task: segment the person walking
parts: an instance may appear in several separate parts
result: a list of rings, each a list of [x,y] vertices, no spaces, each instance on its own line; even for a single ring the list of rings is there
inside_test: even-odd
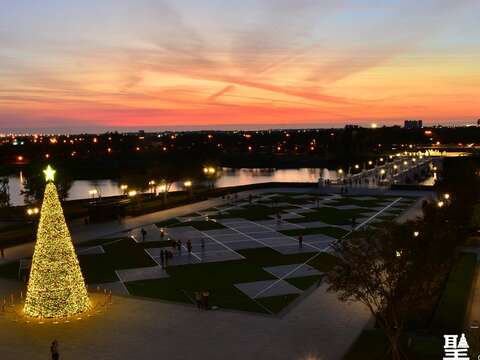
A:
[[[300,250],[303,246],[303,235],[299,235],[298,240]]]
[[[146,238],[147,232],[144,228],[141,229],[142,241],[144,242]]]
[[[187,241],[187,250],[189,255],[191,254],[192,250],[192,244],[190,239],[188,240]]]
[[[53,342],[52,342],[50,347],[51,357],[52,360],[59,360],[60,358],[59,352],[58,349],[58,342],[55,338]]]
[[[163,249],[161,249],[160,252],[160,264],[162,269],[166,268],[165,267],[164,265],[165,261],[165,254]]]
[[[182,248],[182,244],[181,240],[178,240],[177,243],[177,250],[180,256]]]
[[[208,310],[209,308],[209,300],[210,292],[207,290],[206,290],[202,292],[203,306],[205,310]]]
[[[195,291],[194,295],[196,304],[199,309],[202,309],[203,306],[202,301],[202,296],[201,292],[197,291]]]

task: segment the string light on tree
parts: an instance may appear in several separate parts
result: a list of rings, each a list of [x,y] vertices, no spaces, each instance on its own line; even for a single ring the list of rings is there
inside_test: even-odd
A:
[[[40,214],[40,218],[25,302],[24,313],[28,316],[42,318],[54,318],[70,316],[83,312],[89,309],[91,305],[69,231],[67,227],[55,184],[54,183],[55,170],[48,166],[44,171],[47,182]]]

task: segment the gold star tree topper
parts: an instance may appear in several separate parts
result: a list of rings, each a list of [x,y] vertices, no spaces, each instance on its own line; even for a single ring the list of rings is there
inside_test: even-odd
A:
[[[49,164],[45,170],[43,170],[47,182],[52,181],[54,181],[54,177],[56,172]]]

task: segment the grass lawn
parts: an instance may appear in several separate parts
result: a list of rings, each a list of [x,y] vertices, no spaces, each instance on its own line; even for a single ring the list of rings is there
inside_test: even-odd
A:
[[[222,308],[265,313],[277,313],[296,299],[298,295],[277,296],[253,300],[236,288],[233,284],[277,279],[262,268],[269,266],[302,263],[315,253],[305,254],[283,255],[270,248],[239,250],[245,259],[232,261],[174,266],[167,268],[170,278],[138,281],[125,283],[131,295],[188,303],[192,303],[196,291],[208,290],[211,294],[210,304]],[[314,266],[323,272],[333,265],[333,256],[321,253],[310,266]],[[287,280],[293,285],[303,290],[307,289],[319,280],[319,276],[310,276],[302,278]]]
[[[224,229],[226,227],[223,225],[215,221],[208,221],[204,220],[206,221],[189,221],[178,223],[170,227],[172,227],[191,226],[196,229],[201,231],[206,230],[220,229]]]
[[[357,218],[361,217],[362,213],[368,212],[372,211],[369,209],[363,208],[347,210],[343,210],[328,206],[317,209],[313,212],[305,213],[302,214],[303,218],[294,219],[290,219],[287,221],[294,223],[298,223],[316,221],[321,221],[328,224],[335,225],[347,225],[351,224],[353,217]]]
[[[322,199],[322,196],[311,196],[303,198],[295,198],[291,196],[287,195],[283,195],[278,194],[271,197],[270,198],[259,201],[259,203],[266,203],[270,204],[281,203],[288,203],[294,205],[302,205],[306,203],[307,202],[315,201],[315,199]]]
[[[19,263],[18,261],[15,261],[11,262],[0,265],[0,277],[3,278],[13,279],[18,280],[19,267]]]
[[[228,212],[212,216],[212,218],[218,218],[216,219],[227,218],[242,218],[253,221],[260,220],[266,220],[271,219],[270,215],[275,215],[281,208],[272,208],[268,206],[255,204],[256,205],[248,205],[241,208],[228,210]]]
[[[301,277],[295,278],[285,279],[286,281],[299,289],[303,290],[307,290],[308,289],[315,284],[318,284],[322,277],[321,275],[315,275],[313,276]]]
[[[166,300],[191,303],[194,296],[195,291],[210,290],[210,304],[225,308],[257,312],[267,312],[260,306],[244,294],[233,285],[237,283],[267,280],[274,280],[275,277],[257,266],[245,260],[175,266],[166,269],[171,278],[153,280],[138,281],[126,283],[129,292],[133,295],[158,298]]]
[[[459,332],[464,328],[464,324],[469,298],[474,276],[477,259],[476,254],[470,253],[461,253],[449,276],[444,290],[432,320],[432,327],[437,330],[443,333],[455,333]]]
[[[329,227],[314,228],[298,229],[284,230],[280,232],[288,236],[296,237],[300,235],[307,235],[322,234],[333,237],[337,239],[341,238],[349,232],[339,227],[327,226]]]
[[[253,263],[260,267],[268,267],[273,266],[304,263],[306,261],[316,254],[315,252],[309,253],[302,253],[298,254],[284,255],[270,248],[267,247],[263,248],[239,250],[238,253],[245,257],[248,261]],[[329,270],[334,266],[336,258],[332,255],[325,253],[321,253],[307,264],[322,272],[325,272]]]
[[[24,223],[20,225],[11,226],[0,231],[0,246],[5,248],[21,244],[30,242],[35,241],[36,235],[36,229],[38,225],[35,221],[35,223]]]
[[[94,254],[80,255],[79,260],[83,274],[87,282],[92,283],[100,283],[118,281],[115,270],[153,266],[157,265],[145,251],[143,247],[130,238],[126,238],[103,246],[105,254]]]
[[[354,205],[367,208],[372,208],[376,207],[381,206],[381,203],[386,201],[385,199],[365,200],[359,200],[355,198],[345,197],[340,198],[340,199],[332,201],[329,205],[334,206]]]

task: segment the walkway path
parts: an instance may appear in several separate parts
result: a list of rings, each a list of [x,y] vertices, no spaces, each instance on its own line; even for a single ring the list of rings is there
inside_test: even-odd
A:
[[[181,305],[123,297],[114,297],[114,303],[108,312],[100,316],[67,324],[46,325],[15,323],[0,317],[0,352],[2,360],[19,359],[46,359],[49,355],[49,344],[55,337],[59,341],[62,358],[73,360],[96,359],[108,360],[119,359],[147,359],[162,358],[174,360],[202,359],[219,360],[230,359],[287,360],[306,359],[339,360],[369,320],[368,310],[360,304],[346,304],[339,301],[335,294],[327,293],[322,285],[282,318],[227,311],[200,311],[192,306]],[[0,280],[0,290],[6,284]]]

